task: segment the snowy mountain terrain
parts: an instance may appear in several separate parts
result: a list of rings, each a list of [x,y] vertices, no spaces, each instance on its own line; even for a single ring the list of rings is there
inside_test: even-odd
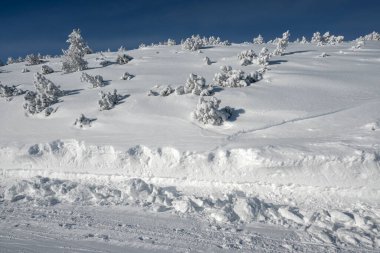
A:
[[[195,51],[182,50],[181,45],[158,45],[120,52],[87,53],[88,69],[71,73],[61,72],[62,58],[50,58],[39,64],[28,66],[23,62],[0,67],[1,85],[15,86],[24,91],[35,91],[35,73],[42,73],[42,64],[50,67],[54,72],[43,75],[63,91],[47,117],[44,112],[32,114],[23,109],[25,94],[0,98],[0,252],[24,251],[29,252],[227,252],[234,250],[250,252],[380,252],[380,41],[367,41],[359,48],[355,42],[345,42],[333,45],[290,43],[285,52],[271,57],[264,72],[256,62],[243,64],[237,56],[243,51],[252,50],[258,55],[264,46],[273,52],[274,44],[240,44],[207,46]],[[219,109],[228,107],[228,115],[220,125],[205,124],[192,117],[201,96],[195,92],[179,95],[176,88],[185,85],[191,73],[204,78],[209,93],[221,101]],[[231,66],[233,70],[243,70],[245,75],[262,74],[262,78],[241,87],[226,87],[215,84],[215,74],[223,72],[222,66]],[[100,92],[113,92],[115,88],[120,96],[109,110],[99,107]],[[124,64],[118,64],[118,56],[124,54],[131,56]],[[89,121],[80,121],[81,113]]]

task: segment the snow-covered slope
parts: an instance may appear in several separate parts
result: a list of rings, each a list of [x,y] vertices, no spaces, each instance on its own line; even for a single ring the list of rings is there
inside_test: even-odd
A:
[[[251,49],[258,53],[264,45],[241,44],[205,48],[198,52],[183,51],[180,46],[156,46],[125,52],[134,59],[125,65],[112,64],[102,68],[99,59],[115,62],[118,52],[86,55],[90,69],[83,71],[91,75],[101,75],[106,82],[105,87],[93,88],[88,82],[81,82],[81,73],[62,74],[60,58],[51,59],[46,63],[56,71],[45,76],[63,90],[72,91],[52,107],[58,109],[48,117],[41,115],[26,115],[22,106],[25,100],[21,95],[9,100],[0,97],[0,155],[2,211],[13,205],[75,205],[79,202],[88,205],[113,205],[124,206],[128,203],[143,203],[150,211],[170,212],[202,217],[211,222],[237,224],[259,222],[294,229],[305,234],[302,240],[317,242],[324,245],[348,250],[352,247],[380,248],[380,83],[380,43],[368,41],[362,49],[352,50],[352,43],[343,43],[337,46],[290,43],[285,55],[272,57],[262,80],[243,88],[215,88],[215,96],[222,101],[221,105],[235,108],[235,115],[221,126],[203,125],[190,117],[200,97],[192,94],[161,96],[147,96],[149,90],[170,85],[174,88],[185,83],[190,73],[203,76],[209,85],[224,64],[250,73],[260,69],[257,65],[240,66],[237,56],[241,51]],[[3,85],[15,85],[24,90],[34,90],[33,73],[41,71],[41,65],[27,66],[22,62],[1,67],[0,80]],[[110,111],[99,111],[99,91],[114,91],[128,97]],[[91,127],[79,128],[73,124],[81,113],[96,120],[91,123]],[[125,71],[135,76],[130,80],[120,80]],[[140,190],[131,190],[137,184],[127,180],[138,177]],[[204,64],[203,60],[207,55],[212,61],[211,65]],[[21,73],[26,66],[31,72]],[[274,45],[265,45],[273,51]]]

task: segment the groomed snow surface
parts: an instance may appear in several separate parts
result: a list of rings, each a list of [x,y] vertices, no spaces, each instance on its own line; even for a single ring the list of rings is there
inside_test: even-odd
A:
[[[55,71],[44,76],[66,92],[53,107],[53,111],[48,117],[43,113],[32,115],[25,114],[23,95],[0,99],[0,252],[229,252],[235,250],[246,252],[379,252],[380,246],[380,42],[367,41],[361,49],[351,49],[355,43],[347,42],[333,46],[318,46],[311,44],[290,43],[285,54],[271,58],[262,80],[240,88],[215,87],[211,90],[221,102],[221,107],[232,106],[234,114],[220,126],[204,125],[191,117],[200,97],[195,94],[167,94],[160,96],[159,90],[183,86],[191,73],[204,77],[207,85],[212,83],[214,75],[225,65],[249,74],[261,68],[255,64],[241,66],[237,56],[240,52],[251,49],[258,53],[264,45],[273,51],[274,45],[236,44],[203,48],[195,52],[183,51],[180,46],[154,46],[123,52],[134,58],[124,65],[117,64],[118,51],[85,55],[90,69],[82,71],[92,76],[101,75],[104,79],[99,87],[81,81],[82,72],[62,73],[60,58],[53,58],[44,63]],[[0,80],[3,85],[14,85],[23,90],[34,90],[33,74],[41,71],[41,65],[27,66],[23,62],[0,67]],[[115,89],[124,98],[110,110],[99,110],[99,91],[111,92]],[[91,122],[80,126],[73,124],[83,113]],[[121,78],[126,72],[134,76],[128,80]],[[206,56],[212,61],[210,65],[203,63]],[[110,61],[109,65],[101,66],[100,61]],[[27,67],[31,72],[21,73]]]

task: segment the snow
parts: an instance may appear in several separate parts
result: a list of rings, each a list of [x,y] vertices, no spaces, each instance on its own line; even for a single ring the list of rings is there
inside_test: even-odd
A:
[[[357,252],[361,250],[378,250],[380,246],[380,140],[379,87],[380,43],[375,41],[368,41],[359,49],[351,49],[355,42],[321,46],[311,44],[289,43],[284,55],[270,58],[263,79],[242,88],[212,87],[222,106],[234,107],[234,114],[220,126],[204,125],[190,117],[200,96],[192,94],[161,96],[146,96],[152,88],[177,87],[184,84],[191,73],[205,78],[205,85],[212,85],[214,75],[225,65],[252,74],[261,68],[256,64],[241,66],[236,56],[243,51],[252,50],[259,53],[264,46],[272,52],[276,46],[269,44],[246,44],[218,45],[202,48],[201,52],[182,50],[181,45],[152,46],[124,52],[133,59],[123,65],[115,64],[119,52],[94,53],[83,57],[88,63],[86,74],[103,76],[105,86],[92,88],[81,82],[81,72],[65,74],[61,70],[60,58],[48,59],[47,64],[55,71],[48,75],[49,80],[69,93],[52,106],[55,112],[50,115],[25,115],[23,94],[10,99],[0,98],[0,231],[0,246],[6,252],[20,250],[26,245],[38,252],[41,243],[54,253],[67,246],[78,252],[94,249],[94,242],[102,253],[109,246],[112,252],[135,251],[229,251],[235,249],[265,251]],[[28,66],[29,72],[21,73],[26,63],[16,63],[0,67],[1,85],[17,85],[17,89],[34,90],[33,75],[41,70],[41,65]],[[98,110],[99,91],[111,92],[115,89],[126,97],[110,110]],[[93,120],[90,127],[81,128],[73,125],[76,118],[83,114]],[[119,79],[126,73],[133,73],[133,78],[127,81]],[[214,60],[211,65],[204,65],[204,57]],[[102,68],[100,61],[107,61],[111,64]],[[50,242],[60,237],[58,245]]]

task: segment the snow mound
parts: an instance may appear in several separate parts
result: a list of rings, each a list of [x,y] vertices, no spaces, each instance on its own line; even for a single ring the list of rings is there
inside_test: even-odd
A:
[[[173,187],[162,188],[148,183],[141,179],[135,178],[114,184],[97,184],[93,182],[64,180],[38,176],[27,180],[19,180],[7,185],[1,195],[6,204],[11,204],[15,202],[26,203],[32,203],[38,206],[55,205],[61,203],[75,203],[85,205],[133,205],[143,207],[156,212],[171,211],[181,215],[194,215],[205,218],[211,222],[224,223],[242,223],[259,222],[272,224],[304,230],[309,234],[314,241],[339,245],[347,245],[370,248],[378,248],[380,239],[379,226],[380,217],[374,212],[366,209],[348,210],[323,210],[307,211],[288,205],[278,205],[266,202],[256,197],[252,197],[236,192],[228,193],[220,197],[210,196],[198,196],[181,194]]]

